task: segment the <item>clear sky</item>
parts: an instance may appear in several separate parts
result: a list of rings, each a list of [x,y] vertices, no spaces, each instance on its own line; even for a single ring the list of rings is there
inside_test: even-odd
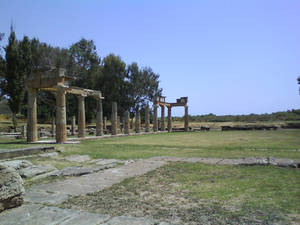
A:
[[[26,35],[32,38],[37,37],[41,41],[58,47],[68,47],[82,38],[91,39],[95,41],[99,54],[102,58],[110,53],[119,54],[126,63],[136,62],[141,66],[149,66],[156,72],[160,74],[160,79],[164,94],[169,102],[175,101],[180,96],[189,96],[189,111],[192,115],[212,113],[219,115],[232,114],[268,113],[290,109],[300,108],[300,97],[296,79],[300,74],[300,0],[294,0],[175,0],[61,0],[0,0],[0,32],[4,32],[7,38],[12,20],[18,39]],[[183,115],[183,109],[177,109],[175,115]]]

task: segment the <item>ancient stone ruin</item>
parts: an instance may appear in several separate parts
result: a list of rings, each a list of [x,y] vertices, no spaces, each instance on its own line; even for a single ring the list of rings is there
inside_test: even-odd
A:
[[[31,77],[27,80],[26,85],[28,93],[28,104],[27,127],[27,142],[35,142],[38,140],[37,129],[37,106],[36,95],[38,90],[52,92],[56,98],[56,143],[63,143],[67,141],[66,122],[66,103],[65,94],[72,94],[77,95],[78,99],[78,137],[85,138],[85,112],[84,101],[85,97],[94,97],[97,101],[97,120],[96,125],[97,135],[103,135],[103,124],[102,101],[104,98],[99,90],[98,91],[76,87],[71,87],[68,82],[71,78],[65,75],[65,69],[61,69],[46,68],[34,71]]]
[[[169,108],[168,109],[168,123],[167,128],[170,133],[172,130],[172,107],[184,107],[185,111],[184,120],[185,118],[184,127],[184,131],[188,131],[189,130],[188,111],[188,107],[187,103],[188,101],[188,97],[182,97],[176,100],[176,103],[167,103],[165,100],[166,96],[161,96],[156,98],[153,104],[154,106],[154,118],[153,131],[157,133],[159,126],[157,118],[157,109],[160,105],[161,109],[161,110],[160,130],[164,131],[165,129],[165,120],[164,122],[165,114],[165,107]]]
[[[101,91],[86,89],[78,87],[70,86],[69,82],[72,78],[65,74],[65,69],[61,68],[44,68],[35,70],[26,82],[26,86],[28,93],[28,104],[27,127],[27,142],[35,142],[38,140],[37,117],[37,91],[47,91],[53,93],[56,98],[56,132],[55,130],[56,143],[65,143],[67,140],[66,104],[65,94],[73,94],[77,96],[78,102],[78,138],[85,138],[86,133],[85,112],[85,97],[94,97],[97,101],[96,132],[96,136],[102,136],[107,127],[105,117],[103,121],[103,111],[102,102],[103,98]],[[155,99],[153,103],[154,111],[153,131],[156,132],[160,129],[161,131],[165,131],[165,107],[168,107],[168,124],[167,129],[170,133],[172,130],[172,118],[171,111],[172,107],[176,107],[181,106],[185,108],[185,116],[184,131],[188,131],[188,105],[187,107],[188,97],[182,97],[175,102],[177,103],[168,103],[165,101],[165,97],[161,96]],[[111,135],[117,135],[120,120],[117,114],[117,102],[112,102],[111,127]],[[122,119],[123,123],[121,129],[127,136],[131,127],[129,123],[129,112],[127,110]],[[135,133],[141,133],[141,118],[140,113],[137,109],[135,119]],[[145,110],[145,132],[150,132],[150,110],[148,106]],[[68,134],[74,135],[76,123],[74,115],[72,118],[72,127]],[[158,126],[157,109],[159,105],[161,108],[160,126]],[[54,137],[54,120],[52,126],[52,134]]]

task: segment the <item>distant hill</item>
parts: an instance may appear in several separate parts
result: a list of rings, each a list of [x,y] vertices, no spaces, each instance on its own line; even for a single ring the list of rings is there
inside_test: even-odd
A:
[[[7,103],[7,102],[6,98],[5,100],[1,100],[0,103],[0,114],[11,114],[11,112]]]

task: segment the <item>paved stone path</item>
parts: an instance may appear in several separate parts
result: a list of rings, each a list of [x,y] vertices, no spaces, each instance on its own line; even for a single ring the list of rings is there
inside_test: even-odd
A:
[[[25,204],[21,207],[5,211],[0,216],[0,225],[37,225],[41,224],[66,225],[76,224],[93,225],[145,225],[171,225],[170,223],[162,222],[144,218],[137,218],[124,216],[118,217],[111,217],[108,215],[97,214],[74,210],[57,208],[59,207],[45,206],[48,204],[56,204],[65,201],[69,195],[70,196],[85,194],[109,187],[114,184],[118,183],[127,178],[141,175],[162,166],[167,163],[167,161],[154,159],[148,159],[144,160],[140,160],[115,168],[108,169],[102,172],[85,175],[47,184],[43,184],[35,186],[26,191],[25,198]]]
[[[0,214],[0,225],[16,225],[20,224],[25,225],[38,225],[51,224],[55,225],[59,224],[66,225],[72,224],[99,225],[149,225],[170,225],[170,223],[156,221],[144,218],[137,218],[121,216],[122,217],[111,217],[107,215],[90,213],[82,211],[67,209],[63,209],[46,205],[53,204],[57,204],[62,202],[68,198],[68,196],[84,195],[90,192],[98,191],[107,188],[128,178],[144,174],[148,172],[156,169],[170,162],[174,162],[178,161],[195,163],[200,162],[208,164],[223,165],[272,165],[299,168],[300,162],[288,159],[260,158],[228,159],[214,158],[193,158],[171,157],[154,157],[149,159],[141,159],[115,168],[111,168],[103,171],[85,175],[78,177],[74,177],[61,181],[34,186],[27,190],[25,196],[25,204],[18,208],[8,210]]]

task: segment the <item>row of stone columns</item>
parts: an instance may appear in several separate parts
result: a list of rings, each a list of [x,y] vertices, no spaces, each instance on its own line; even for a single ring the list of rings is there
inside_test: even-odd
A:
[[[57,86],[56,97],[56,143],[62,143],[66,142],[67,137],[66,128],[66,103],[65,96],[66,92],[64,86]],[[36,93],[36,89],[29,89],[28,94],[27,137],[27,142],[33,142],[37,141],[37,112]],[[85,106],[84,102],[86,95],[78,95],[78,137],[83,138],[85,137]],[[96,135],[99,136],[103,135],[103,128],[106,127],[106,117],[103,121],[103,114],[102,99],[97,97],[97,105],[96,128]],[[113,101],[112,106],[112,113],[111,120],[112,136],[117,134],[118,119],[117,114],[117,103]],[[148,132],[150,131],[150,111],[148,106],[145,110],[145,131]],[[157,111],[158,105],[154,103],[154,110],[153,131],[156,132],[158,131],[158,122]],[[124,115],[124,133],[129,135],[129,113],[127,110]],[[136,113],[135,132],[140,133],[141,128],[140,113],[138,110]],[[165,110],[164,106],[161,106],[161,116],[160,127],[163,132],[165,129]],[[170,133],[172,129],[171,106],[167,106],[168,108],[168,123],[167,128]],[[185,131],[188,131],[188,108],[189,107],[185,106]],[[72,135],[76,134],[75,133],[75,116],[73,116],[72,121]]]
[[[66,106],[65,93],[66,95],[65,87],[58,85],[56,88],[56,94],[55,92],[56,100],[56,143],[62,143],[66,142],[67,138],[66,127],[67,126],[66,119]],[[38,140],[37,129],[37,104],[36,95],[37,89],[28,89],[28,99],[27,122],[27,142],[35,142]],[[84,100],[87,95],[78,95],[78,137],[83,138],[85,137],[85,126],[86,128],[85,119],[85,107]],[[97,110],[96,129],[96,133],[98,136],[103,135],[103,116],[102,99],[97,97]],[[75,115],[72,119],[72,135],[76,134],[75,133]]]

